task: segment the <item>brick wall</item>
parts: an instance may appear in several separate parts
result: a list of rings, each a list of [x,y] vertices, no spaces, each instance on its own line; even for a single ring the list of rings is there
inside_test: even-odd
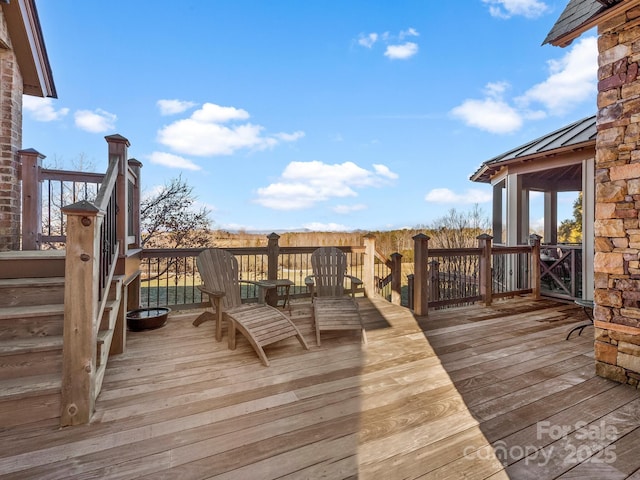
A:
[[[595,281],[594,303],[596,371],[599,375],[638,387],[640,379],[640,146],[640,80],[639,75],[640,45],[640,27],[633,27],[640,19],[640,8],[634,8],[599,25],[598,116],[598,131],[596,153],[595,259],[594,263]]]
[[[5,19],[0,9],[0,41],[4,44],[0,48],[0,251],[7,250],[18,250],[20,246],[20,187],[18,174],[19,170],[17,151],[21,149],[22,137],[22,89],[23,84],[15,56],[11,48],[11,41],[8,35]]]

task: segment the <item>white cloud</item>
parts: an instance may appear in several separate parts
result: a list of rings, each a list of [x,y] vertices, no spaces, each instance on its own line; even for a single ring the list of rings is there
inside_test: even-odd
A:
[[[484,203],[492,201],[492,193],[476,189],[470,189],[460,195],[447,188],[436,188],[427,193],[425,197],[425,201],[433,203],[452,204],[469,204]]]
[[[419,33],[413,28],[411,27],[406,30],[399,33],[399,39],[402,40],[407,37],[412,36],[419,36]]]
[[[375,166],[373,171],[367,170],[351,162],[330,165],[319,161],[310,162],[292,162],[286,166],[279,181],[258,189],[256,203],[266,207],[278,210],[298,210],[308,208],[320,202],[326,201],[333,198],[357,197],[356,188],[379,187],[398,177],[386,167],[382,165]]]
[[[348,214],[352,212],[364,210],[367,208],[366,205],[362,204],[356,204],[352,205],[338,205],[336,206],[332,209],[335,213],[340,214]]]
[[[351,230],[344,225],[333,223],[327,223],[311,222],[303,225],[303,227],[310,231],[338,232],[343,232]]]
[[[363,47],[371,49],[378,39],[378,34],[376,33],[371,33],[367,34],[360,34],[357,43]]]
[[[524,108],[528,107],[531,103],[538,102],[548,110],[550,114],[563,114],[581,102],[593,99],[597,92],[597,60],[598,54],[597,41],[596,37],[585,37],[576,42],[568,52],[559,60],[552,60],[548,61],[549,71],[549,77],[544,81],[532,87],[521,97],[517,98],[516,102]]]
[[[373,167],[376,173],[384,177],[394,180],[398,178],[398,175],[395,173],[390,171],[390,170],[387,166],[379,164],[373,164]]]
[[[418,53],[418,45],[413,42],[407,42],[400,45],[388,45],[384,54],[384,55],[391,59],[407,59],[413,56]]]
[[[273,136],[285,142],[292,142],[304,137],[305,135],[306,134],[302,131],[297,131],[295,132],[290,134],[286,133],[278,133]]]
[[[527,18],[537,18],[544,14],[549,8],[545,3],[539,0],[483,0],[483,3],[488,4],[490,13],[494,17],[507,19],[513,16],[523,16]]]
[[[418,53],[419,47],[417,43],[403,41],[408,37],[417,37],[421,34],[414,28],[410,26],[408,29],[400,31],[397,35],[393,35],[388,32],[380,33],[373,32],[367,34],[361,33],[356,40],[357,44],[368,49],[372,49],[377,42],[385,45],[384,55],[392,60],[399,59],[403,60],[411,58]]]
[[[511,86],[506,82],[496,82],[487,84],[484,91],[485,99],[467,99],[451,110],[452,114],[470,126],[494,133],[502,134],[514,132],[522,126],[524,120],[538,120],[551,115],[563,115],[585,101],[594,102],[597,91],[597,39],[593,37],[585,37],[574,44],[572,48],[560,59],[548,61],[549,73],[547,79],[531,87],[522,95],[516,97],[510,102],[503,98]]]
[[[234,120],[247,120],[250,116],[248,112],[242,109],[237,109],[234,107],[225,107],[210,103],[207,102],[198,110],[194,112],[191,118],[199,122],[224,123]]]
[[[452,109],[451,113],[468,125],[488,132],[501,134],[514,132],[522,126],[523,119],[520,113],[503,100],[503,95],[511,86],[506,82],[493,82],[486,85],[484,91],[486,98],[481,100],[473,99],[467,99],[460,105]]]
[[[152,163],[172,168],[184,169],[196,171],[202,168],[191,161],[182,157],[168,153],[164,152],[154,152],[147,156]]]
[[[467,99],[463,103],[452,110],[452,114],[460,119],[469,126],[475,127],[489,132],[501,134],[514,132],[521,127],[523,121],[521,116],[516,110],[500,99],[486,98],[482,100]]]
[[[70,110],[67,108],[61,108],[58,110],[55,109],[51,98],[46,98],[36,97],[28,95],[23,95],[23,109],[29,113],[34,120],[42,122],[48,122],[58,120],[67,115]]]
[[[165,116],[170,115],[181,113],[191,108],[196,105],[194,102],[186,101],[175,99],[170,100],[166,99],[162,99],[157,101],[157,105],[160,110],[161,115]]]
[[[225,107],[206,102],[201,108],[197,110],[188,118],[178,120],[161,128],[158,132],[158,141],[178,153],[190,155],[205,156],[230,155],[241,149],[263,150],[274,147],[282,142],[292,142],[304,136],[304,132],[298,131],[291,133],[279,133],[269,136],[263,133],[265,127],[248,123],[222,125],[234,121],[241,121],[249,118],[249,113],[244,110],[233,107]]]
[[[74,115],[76,126],[81,129],[93,133],[100,133],[115,129],[115,123],[117,119],[116,115],[101,109],[96,109],[95,111],[81,110],[76,111]]]
[[[538,217],[540,218],[532,219],[530,220],[530,224],[529,226],[531,231],[536,232],[540,232],[541,236],[544,231],[544,225],[545,221],[544,217]]]

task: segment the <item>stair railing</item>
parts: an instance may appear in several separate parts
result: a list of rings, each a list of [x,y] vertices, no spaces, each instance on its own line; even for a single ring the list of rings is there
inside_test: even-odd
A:
[[[112,280],[120,257],[128,242],[128,210],[119,206],[127,206],[126,184],[127,172],[126,152],[127,140],[119,136],[107,137],[110,155],[109,166],[94,202],[84,200],[62,208],[66,218],[66,244],[63,351],[62,397],[61,426],[89,423],[94,408],[95,400],[100,390],[102,376],[97,374],[97,336]],[[120,328],[124,328],[122,319],[118,320]]]

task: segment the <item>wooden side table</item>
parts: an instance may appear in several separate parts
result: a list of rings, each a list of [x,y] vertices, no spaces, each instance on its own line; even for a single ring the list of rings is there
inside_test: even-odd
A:
[[[260,298],[261,302],[266,300],[266,303],[277,308],[280,298],[284,298],[284,302],[282,308],[286,308],[288,303],[289,310],[289,314],[291,313],[290,292],[290,287],[295,283],[288,279],[279,279],[275,280],[264,280],[258,282],[266,298]],[[285,290],[281,296],[279,290]],[[269,293],[273,290],[273,294]]]

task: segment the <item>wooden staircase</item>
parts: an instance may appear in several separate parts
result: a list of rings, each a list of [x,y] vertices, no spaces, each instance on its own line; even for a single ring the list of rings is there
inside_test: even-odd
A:
[[[65,269],[64,251],[18,251],[14,252],[0,252],[0,429],[7,428],[60,417],[63,344]],[[106,365],[121,297],[122,279],[114,280],[99,328],[96,361],[96,396],[99,391]]]

